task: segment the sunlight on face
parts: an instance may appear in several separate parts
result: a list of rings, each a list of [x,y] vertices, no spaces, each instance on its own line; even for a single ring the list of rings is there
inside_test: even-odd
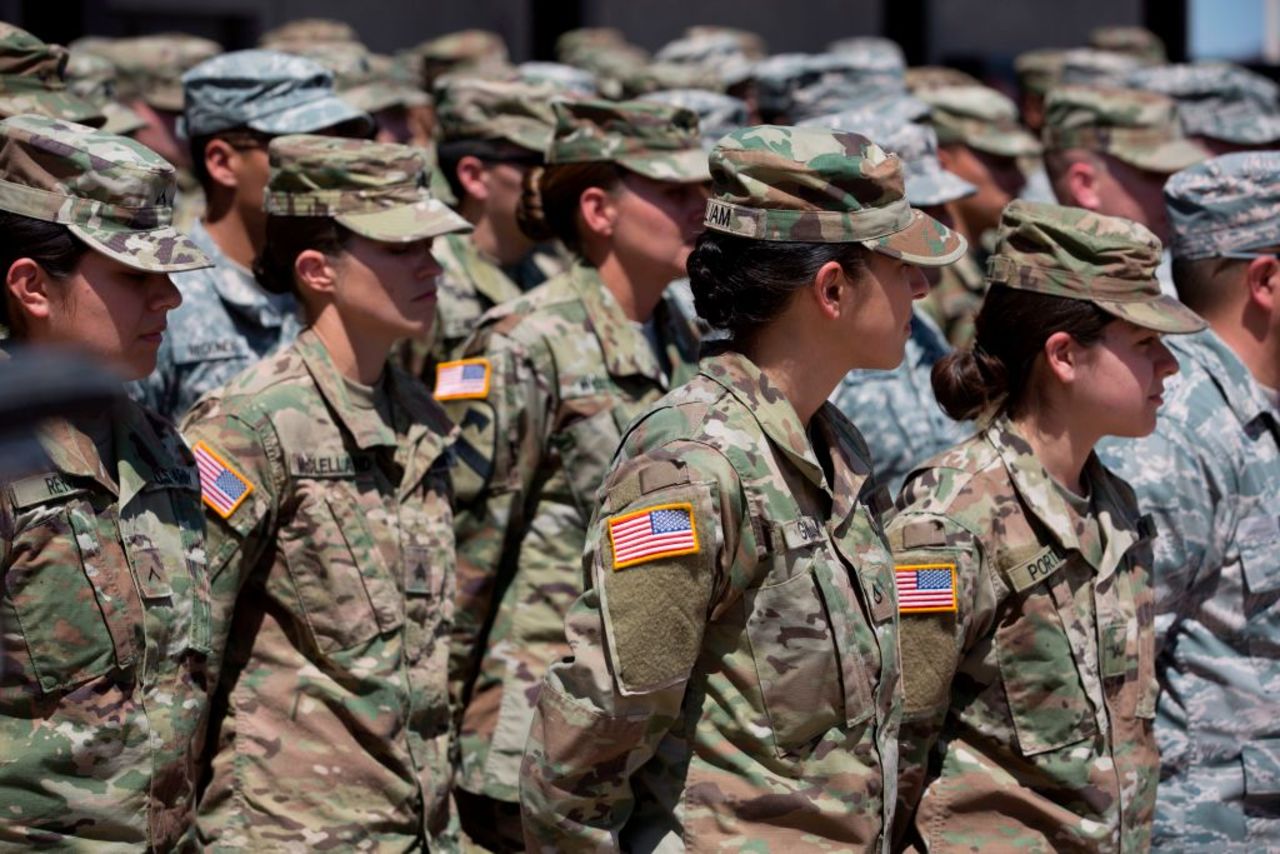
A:
[[[1164,380],[1178,371],[1178,364],[1158,333],[1123,320],[1118,320],[1108,324],[1100,341],[1082,350],[1083,357],[1078,371],[1078,381],[1073,384],[1070,403],[1072,417],[1102,435],[1141,437],[1149,434],[1155,429],[1157,412],[1163,401]]]

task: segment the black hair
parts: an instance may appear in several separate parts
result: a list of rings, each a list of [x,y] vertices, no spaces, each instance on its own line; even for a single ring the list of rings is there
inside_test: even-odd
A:
[[[253,263],[253,271],[257,282],[267,291],[280,294],[289,293],[299,296],[294,273],[296,259],[301,252],[312,248],[327,255],[335,255],[343,250],[349,242],[353,233],[330,217],[318,216],[293,216],[270,214],[267,218],[264,248]]]
[[[587,162],[583,163],[555,164],[531,169],[525,175],[522,194],[516,215],[519,228],[531,239],[538,242],[557,238],[575,255],[582,256],[582,242],[578,231],[577,218],[581,194],[590,187],[598,187],[611,191],[619,185],[624,175],[623,168],[611,162]]]
[[[793,293],[809,284],[823,265],[833,261],[839,263],[848,275],[855,278],[865,272],[869,250],[859,244],[763,241],[708,229],[701,234],[686,265],[698,315],[714,328],[726,331],[734,341],[745,342],[780,314]]]
[[[72,275],[89,249],[88,245],[75,237],[66,225],[48,222],[8,211],[0,211],[0,269],[5,277],[14,263],[21,258],[32,258],[52,279],[61,280]],[[0,295],[0,326],[10,329],[10,335],[16,337],[21,333],[20,318],[10,316],[8,291],[6,287]]]
[[[989,289],[975,322],[976,332],[972,347],[947,354],[934,365],[931,379],[936,398],[946,413],[957,421],[1002,414],[1019,415],[1027,404],[1031,373],[1047,339],[1056,332],[1068,332],[1080,345],[1089,346],[1101,339],[1106,327],[1116,318],[1091,302],[994,285]]]

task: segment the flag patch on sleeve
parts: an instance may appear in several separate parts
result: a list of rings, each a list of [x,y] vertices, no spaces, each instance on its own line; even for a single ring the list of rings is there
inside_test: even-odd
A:
[[[957,608],[956,591],[956,565],[952,563],[935,563],[937,564],[904,565],[895,567],[895,581],[900,613],[956,612]]]
[[[229,518],[254,489],[254,485],[227,463],[201,440],[193,449],[198,468],[203,502],[225,519]]]
[[[487,397],[490,383],[491,365],[487,358],[476,358],[441,363],[437,366],[434,396],[436,400],[481,399]]]
[[[655,506],[620,516],[609,520],[608,529],[613,556],[613,569],[618,570],[662,558],[697,553],[699,546],[693,511],[691,503],[676,503]]]

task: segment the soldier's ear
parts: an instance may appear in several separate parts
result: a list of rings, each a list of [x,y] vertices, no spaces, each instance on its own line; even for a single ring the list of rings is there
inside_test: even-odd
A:
[[[456,168],[456,173],[459,183],[467,196],[482,201],[488,197],[487,169],[483,161],[473,155],[466,155],[459,159]]]
[[[6,272],[4,296],[17,311],[8,314],[21,323],[23,318],[30,318],[38,322],[47,320],[52,310],[52,300],[49,292],[50,278],[42,266],[32,259],[23,257],[14,261]]]
[[[1100,169],[1091,158],[1080,158],[1072,160],[1062,179],[1070,197],[1063,200],[1063,204],[1072,205],[1095,211],[1101,208]]]
[[[1057,378],[1062,384],[1072,383],[1076,378],[1079,367],[1076,341],[1069,332],[1059,331],[1050,335],[1046,340],[1042,349],[1049,372]]]
[[[616,225],[618,214],[617,206],[613,194],[601,187],[587,187],[579,197],[579,213],[583,223],[590,232],[606,238],[612,237]]]
[[[306,249],[299,253],[294,262],[294,273],[300,289],[329,295],[334,291],[337,278],[332,259],[316,249]]]
[[[1274,319],[1280,310],[1280,262],[1275,255],[1266,255],[1252,259],[1248,264],[1246,270],[1246,280],[1249,290],[1249,299]]]
[[[239,157],[239,152],[227,141],[220,138],[212,138],[206,144],[204,150],[204,161],[205,169],[212,181],[219,185],[233,190],[238,186],[239,178],[235,167]]]

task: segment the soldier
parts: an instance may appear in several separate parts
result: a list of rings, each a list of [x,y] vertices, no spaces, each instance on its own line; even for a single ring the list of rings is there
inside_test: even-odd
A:
[[[1160,292],[1154,278],[1160,243],[1139,224],[1078,209],[1015,201],[1005,210],[973,348],[948,355],[935,367],[935,392],[953,418],[979,418],[981,431],[910,474],[887,532],[894,553],[905,695],[897,835],[925,850],[1141,851],[1148,846],[1159,764],[1151,726],[1156,700],[1149,517],[1141,518],[1130,487],[1102,466],[1091,449],[1104,435],[1143,436],[1153,430],[1163,382],[1178,369],[1159,334],[1197,332],[1204,324],[1193,312]]]
[[[759,112],[765,120],[780,123],[797,123],[807,119],[861,106],[872,96],[885,94],[902,95],[906,93],[905,66],[893,62],[892,57],[871,45],[840,54],[818,54],[788,53],[774,55],[756,64],[751,73],[757,87]]]
[[[1277,663],[1280,533],[1280,418],[1277,414],[1280,367],[1280,152],[1220,156],[1174,175],[1164,189],[1172,228],[1173,276],[1180,298],[1208,321],[1210,329],[1172,344],[1183,372],[1169,390],[1154,434],[1138,442],[1109,443],[1103,458],[1135,486],[1140,505],[1154,515],[1160,535],[1155,547],[1154,596],[1158,679],[1164,688],[1157,707],[1156,732],[1162,761],[1153,843],[1179,851],[1274,850],[1280,847],[1280,789],[1268,769],[1280,761],[1275,698],[1280,686]]]
[[[199,402],[182,424],[200,467],[206,513],[213,594],[213,648],[226,653],[212,673],[215,697],[197,817],[201,844],[234,849],[448,849],[451,719],[447,680],[448,640],[454,585],[448,454],[453,428],[420,383],[386,363],[393,341],[430,328],[439,266],[430,255],[431,238],[470,227],[427,191],[422,153],[408,147],[310,135],[290,135],[271,142],[267,240],[257,266],[264,288],[295,291],[309,324],[294,343]]]
[[[371,118],[335,97],[331,73],[314,61],[273,51],[249,50],[225,54],[197,66],[184,75],[186,107],[182,122],[208,208],[192,229],[192,238],[214,262],[213,268],[174,277],[184,296],[184,306],[170,317],[170,335],[160,351],[156,371],[131,390],[136,399],[172,419],[180,419],[201,395],[219,387],[298,335],[297,305],[289,292],[270,294],[261,290],[250,269],[265,240],[264,190],[268,172],[266,145],[274,135],[326,130],[341,131],[346,123],[359,132],[369,132]]]
[[[94,127],[102,127],[107,120],[100,107],[68,89],[65,73],[69,53],[65,47],[47,44],[18,27],[0,21],[0,118],[25,114],[37,114]]]
[[[0,486],[0,799],[0,847],[11,850],[113,846],[152,850],[182,849],[193,843],[194,764],[206,711],[205,668],[210,649],[209,584],[195,462],[171,424],[123,399],[105,411],[47,422],[39,431],[49,470]],[[165,273],[209,264],[196,246],[169,226],[175,189],[174,167],[132,140],[60,120],[26,114],[0,121],[0,270],[4,270],[0,323],[19,344],[67,346],[127,379],[151,370],[168,312],[181,300]]]
[[[1019,99],[1018,104],[1023,123],[1035,134],[1040,134],[1043,124],[1044,102],[1048,92],[1059,84],[1066,51],[1058,49],[1038,49],[1025,52],[1016,57],[1014,65],[1018,81]]]
[[[628,429],[598,496],[584,556],[589,585],[565,621],[573,656],[552,666],[543,684],[525,756],[521,793],[529,851],[714,849],[750,843],[763,851],[887,850],[896,783],[896,734],[901,702],[890,560],[878,521],[877,486],[861,435],[825,398],[850,368],[892,368],[901,360],[913,301],[926,284],[916,266],[948,263],[964,251],[964,239],[908,205],[899,161],[862,136],[823,129],[757,126],[730,133],[710,155],[715,189],[689,269],[700,315],[732,336],[723,352],[703,358],[698,376],[657,403]]]
[[[1175,99],[1182,126],[1187,134],[1215,154],[1246,150],[1273,149],[1280,143],[1280,86],[1265,77],[1235,65],[1223,62],[1203,62],[1141,69],[1127,76],[1125,85],[1164,94]]]
[[[517,792],[520,761],[539,682],[547,665],[566,653],[563,618],[582,586],[581,556],[596,491],[626,425],[662,395],[691,377],[698,347],[696,331],[662,296],[671,281],[681,275],[701,224],[708,172],[694,113],[650,102],[556,102],[557,128],[533,197],[522,201],[521,218],[533,238],[557,237],[577,256],[572,270],[485,314],[461,360],[440,365],[434,391],[463,430],[457,478],[470,499],[459,504],[457,524],[460,590],[455,673],[467,688],[458,801],[464,828],[476,841],[497,851],[522,848]]]

